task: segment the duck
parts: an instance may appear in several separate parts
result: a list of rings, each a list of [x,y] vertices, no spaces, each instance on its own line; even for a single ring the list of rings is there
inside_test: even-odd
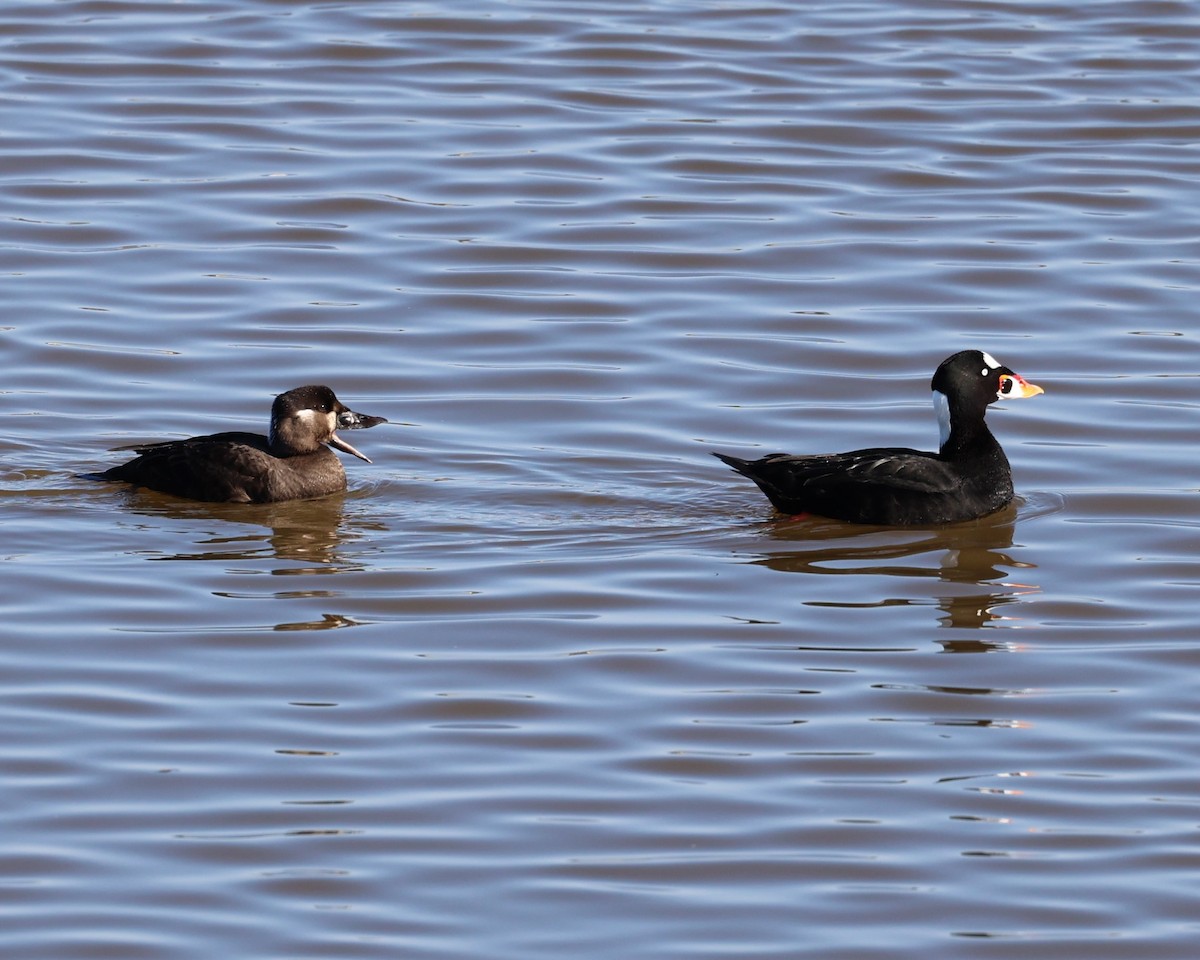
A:
[[[273,401],[268,436],[246,432],[227,432],[118,448],[137,452],[136,458],[88,478],[106,481],[119,481],[192,500],[210,502],[263,503],[316,498],[346,490],[346,471],[331,447],[370,463],[370,459],[337,434],[336,430],[365,429],[387,422],[385,418],[356,413],[342,403],[327,385],[306,385],[280,393]]]
[[[832,454],[798,455],[774,453],[752,461],[714,452],[714,456],[756,484],[777,510],[788,515],[811,515],[854,523],[887,526],[935,525],[979,519],[1006,506],[1014,497],[1010,462],[984,420],[988,406],[997,401],[1043,395],[1043,388],[1029,382],[984,351],[973,349],[957,352],[940,363],[931,380],[932,396],[941,434],[937,453],[899,447],[877,447]]]

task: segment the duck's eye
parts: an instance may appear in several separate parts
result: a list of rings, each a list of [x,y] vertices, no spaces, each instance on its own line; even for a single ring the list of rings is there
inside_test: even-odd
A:
[[[999,394],[1007,394],[1011,392],[1015,382],[1012,377],[1005,375],[1000,377]]]

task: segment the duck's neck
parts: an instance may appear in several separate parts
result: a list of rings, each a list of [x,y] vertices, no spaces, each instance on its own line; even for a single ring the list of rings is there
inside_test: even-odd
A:
[[[952,406],[949,397],[935,389],[932,394],[933,403],[939,426],[939,455],[944,459],[956,459],[967,455],[976,456],[999,449],[998,443],[990,432],[982,415],[975,415]]]

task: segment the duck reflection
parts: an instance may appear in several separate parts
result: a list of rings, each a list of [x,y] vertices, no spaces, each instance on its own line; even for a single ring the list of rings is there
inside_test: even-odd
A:
[[[142,490],[130,493],[126,505],[129,512],[153,519],[146,524],[155,529],[164,528],[163,518],[184,522],[188,549],[159,553],[145,551],[147,561],[219,561],[228,573],[259,575],[234,581],[222,576],[219,581],[226,589],[212,590],[213,597],[239,601],[236,610],[229,608],[242,631],[296,632],[327,631],[358,625],[364,621],[338,609],[344,602],[344,584],[314,579],[364,570],[359,541],[383,525],[346,505],[353,495],[338,494],[318,499],[265,504],[217,504],[185,500]],[[205,623],[222,617],[209,610],[202,614],[192,609],[193,626],[203,632]],[[274,586],[266,589],[261,576],[293,578],[287,586],[273,579]],[[246,583],[242,590],[227,589],[232,582]]]
[[[939,527],[907,528],[852,527],[839,523],[817,519],[775,522],[769,532],[773,540],[785,544],[803,544],[803,548],[779,552],[752,562],[780,572],[843,576],[869,576],[932,581],[957,586],[953,589],[933,588],[920,598],[892,597],[860,602],[835,601],[806,601],[811,606],[848,608],[935,605],[942,611],[938,621],[942,627],[977,629],[1011,619],[1003,609],[1020,601],[1024,596],[1039,589],[1035,584],[1010,580],[1012,570],[1021,571],[1020,580],[1029,581],[1036,565],[1013,557],[1016,505],[981,520]],[[943,642],[945,649],[954,652],[979,652],[996,646],[976,639]]]
[[[382,529],[378,523],[358,514],[347,520],[345,493],[316,499],[262,504],[218,504],[190,501],[143,490],[129,493],[127,508],[132,512],[148,516],[183,520],[192,524],[209,520],[219,521],[218,531],[204,539],[192,539],[191,550],[150,557],[156,560],[186,561],[207,560],[230,562],[272,559],[288,563],[271,570],[275,576],[332,574],[361,568],[361,562],[347,560],[341,548],[346,543],[362,538],[368,530]]]

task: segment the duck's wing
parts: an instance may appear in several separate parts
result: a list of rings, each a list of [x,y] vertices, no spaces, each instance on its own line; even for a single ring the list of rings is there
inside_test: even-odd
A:
[[[803,455],[774,454],[752,461],[716,454],[719,458],[756,483],[776,508],[785,513],[809,513],[864,522],[895,522],[908,514],[914,502],[951,496],[960,488],[961,479],[954,469],[934,454],[903,448],[873,448],[835,454]]]
[[[838,454],[803,456],[777,454],[764,458],[767,468],[797,485],[815,490],[828,490],[858,487],[869,488],[885,488],[932,495],[952,493],[960,485],[961,479],[955,470],[935,454],[903,448],[874,448]]]
[[[253,434],[228,433],[178,440],[132,446],[140,455],[101,474],[104,479],[121,480],[190,499],[214,502],[248,502],[261,500],[265,495],[266,462],[272,458],[265,449],[266,439]]]
[[[217,443],[227,443],[242,444],[265,451],[269,449],[267,438],[253,433],[234,431],[188,438],[162,441],[142,442],[109,448],[116,452],[132,451],[142,454],[158,451],[166,451],[170,448],[182,448]]]

